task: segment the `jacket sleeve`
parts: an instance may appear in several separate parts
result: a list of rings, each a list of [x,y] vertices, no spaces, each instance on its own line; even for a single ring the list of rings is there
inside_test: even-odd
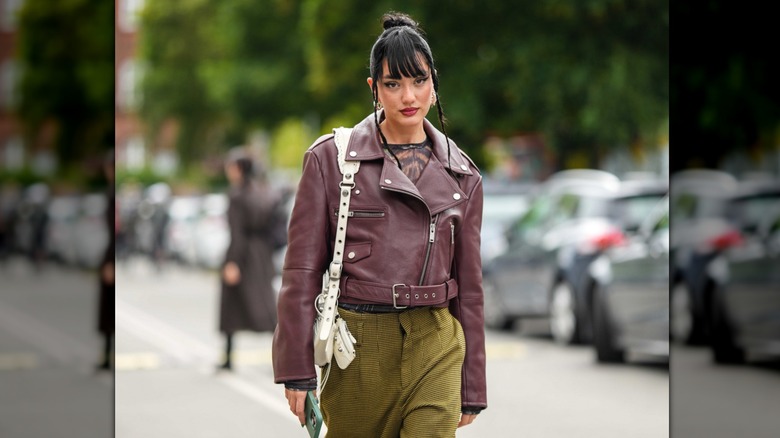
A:
[[[318,157],[311,149],[304,154],[303,172],[298,187],[289,225],[288,243],[282,275],[282,283],[277,305],[278,323],[274,333],[272,348],[272,358],[275,383],[281,383],[286,381],[309,379],[316,376],[313,354],[313,325],[315,316],[314,301],[322,286],[322,276],[329,262],[329,223],[326,187]]]
[[[470,194],[460,231],[456,234],[455,249],[455,272],[460,294],[450,302],[450,311],[459,321],[463,328],[466,340],[466,352],[462,372],[461,401],[462,407],[487,408],[485,338],[483,304],[482,271],[480,251],[483,198],[481,177]]]

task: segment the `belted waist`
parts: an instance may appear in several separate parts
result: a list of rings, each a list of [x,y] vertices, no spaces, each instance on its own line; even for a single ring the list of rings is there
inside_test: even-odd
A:
[[[369,304],[388,304],[398,308],[427,306],[440,307],[446,307],[450,299],[458,296],[458,285],[454,278],[444,283],[436,285],[427,285],[423,286],[400,284],[389,285],[353,279],[345,276],[342,281],[340,301],[356,304],[364,303]]]

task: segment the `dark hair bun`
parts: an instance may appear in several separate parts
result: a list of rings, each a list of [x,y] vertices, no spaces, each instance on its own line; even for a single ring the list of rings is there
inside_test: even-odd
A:
[[[407,26],[421,33],[421,30],[418,23],[414,21],[411,17],[406,14],[397,12],[392,12],[385,14],[382,18],[382,25],[385,30],[395,27]]]

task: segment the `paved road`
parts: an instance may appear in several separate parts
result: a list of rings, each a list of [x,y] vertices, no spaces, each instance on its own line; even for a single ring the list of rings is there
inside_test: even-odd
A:
[[[118,268],[117,333],[117,376],[92,372],[101,344],[94,330],[96,298],[95,273],[47,266],[43,271],[32,271],[25,263],[15,260],[0,266],[0,437],[100,438],[114,436],[121,438],[189,437],[305,437],[284,403],[280,386],[272,384],[269,335],[238,334],[236,373],[214,373],[223,343],[216,331],[217,279],[213,273],[175,268],[156,271],[141,261]],[[780,402],[779,367],[758,364],[734,367],[713,366],[706,349],[673,346],[671,368],[640,361],[623,366],[597,366],[588,346],[561,348],[550,341],[543,320],[511,333],[488,332],[488,374],[490,407],[472,425],[458,431],[458,437],[660,437],[667,436],[684,437],[774,437],[780,429],[780,416],[773,415]],[[669,392],[669,369],[673,388]]]
[[[222,341],[216,331],[218,280],[214,273],[170,267],[157,272],[141,260],[118,267],[117,314],[116,430],[118,438],[207,437],[302,437],[306,435],[288,410],[280,386],[272,383],[269,334],[240,333],[237,338],[236,372],[227,374],[214,372],[214,366],[220,359]],[[669,425],[669,379],[667,367],[647,362],[621,366],[601,366],[594,363],[592,351],[588,347],[564,348],[551,343],[543,325],[528,323],[525,330],[512,333],[489,332],[487,339],[489,395],[490,407],[470,426],[459,430],[458,437],[520,436],[525,437],[668,437]]]
[[[672,375],[671,395],[672,417],[672,437],[730,438],[734,437],[775,438],[780,435],[780,417],[777,410],[780,405],[780,364],[753,361],[746,365],[734,366],[719,366],[712,363],[710,350],[702,347],[686,347],[674,345],[671,351],[670,371]]]
[[[97,278],[94,273],[59,269],[55,266],[48,266],[40,271],[34,271],[22,260],[12,259],[0,264],[0,438],[40,437],[53,438],[105,438],[113,436],[113,376],[107,373],[97,374],[92,371],[100,353],[101,342],[94,328],[96,319]]]

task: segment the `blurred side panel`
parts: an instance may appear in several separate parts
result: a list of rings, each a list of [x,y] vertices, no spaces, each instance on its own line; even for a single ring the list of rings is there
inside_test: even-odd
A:
[[[780,429],[780,420],[772,408],[780,402],[780,253],[780,97],[776,64],[765,48],[765,42],[776,40],[769,12],[760,2],[675,2],[672,6],[673,32],[670,93],[672,150],[670,164],[671,240],[672,244],[670,297],[672,353],[671,360],[671,427],[672,437],[731,437],[735,436],[774,437]]]
[[[29,437],[113,437],[113,373],[111,368],[113,325],[113,223],[114,3],[107,0],[77,0],[57,3],[44,0],[0,0],[0,436],[4,438]]]

